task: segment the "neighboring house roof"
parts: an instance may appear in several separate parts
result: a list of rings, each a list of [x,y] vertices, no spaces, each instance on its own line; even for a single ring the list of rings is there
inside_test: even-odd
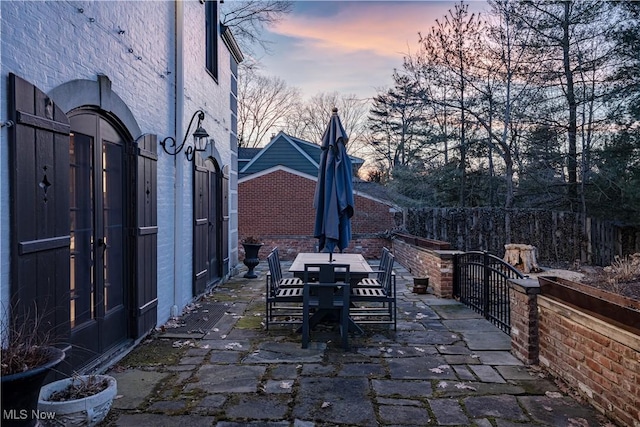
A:
[[[245,165],[251,161],[263,148],[248,148],[238,147],[238,171],[241,171]]]
[[[355,178],[353,184],[354,192],[364,193],[369,195],[374,198],[387,201],[392,200],[392,198],[389,193],[386,187],[374,182],[365,181],[358,178]]]
[[[276,166],[282,166],[306,175],[317,176],[321,150],[321,146],[289,135],[281,131],[271,139],[271,141],[264,147],[260,149],[252,148],[243,148],[239,150],[238,157],[238,163],[239,174],[241,178],[270,169]],[[353,156],[349,156],[356,170],[364,163],[364,160]]]
[[[271,139],[270,143],[262,148],[240,148],[238,152],[238,166],[240,181],[251,179],[253,175],[258,176],[277,170],[284,170],[290,173],[306,176],[311,179],[317,179],[321,150],[320,145],[296,138],[281,131]],[[379,184],[362,180],[354,176],[353,184],[355,193],[374,200],[390,205],[394,205],[393,199],[386,188]],[[350,155],[355,171],[363,164],[364,160]]]
[[[400,207],[416,206],[418,202],[391,190],[387,187],[378,183],[367,181],[357,178],[355,178],[353,184],[354,192],[357,194],[366,194],[368,198],[378,200],[384,203]]]

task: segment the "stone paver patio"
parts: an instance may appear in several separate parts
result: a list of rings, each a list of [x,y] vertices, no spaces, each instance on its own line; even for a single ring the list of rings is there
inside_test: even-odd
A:
[[[542,376],[538,370],[528,368],[511,355],[509,337],[482,317],[456,301],[437,299],[432,294],[418,295],[411,292],[412,276],[396,263],[398,291],[398,327],[364,325],[365,334],[350,336],[351,350],[346,353],[340,346],[339,333],[329,325],[320,325],[312,334],[312,345],[307,349],[301,349],[301,337],[292,326],[270,326],[269,331],[264,330],[265,262],[256,269],[259,279],[244,279],[241,274],[215,289],[205,300],[225,304],[225,315],[197,339],[172,336],[170,327],[141,344],[108,372],[118,379],[119,396],[103,426],[204,426],[227,427],[250,426],[278,427],[347,426],[602,426],[607,423],[594,409],[560,392],[551,380]]]

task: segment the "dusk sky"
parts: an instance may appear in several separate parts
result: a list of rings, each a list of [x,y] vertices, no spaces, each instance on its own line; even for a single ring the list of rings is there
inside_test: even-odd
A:
[[[268,39],[274,42],[271,48],[272,54],[261,58],[264,74],[281,77],[291,86],[299,87],[305,99],[320,92],[338,92],[342,95],[354,94],[360,98],[371,98],[377,93],[376,89],[389,87],[392,83],[391,76],[394,68],[401,68],[403,57],[409,52],[416,52],[418,45],[418,32],[427,33],[435,23],[435,19],[443,17],[460,1],[294,1],[293,12],[268,33]],[[470,12],[483,12],[488,5],[485,1],[467,1]]]

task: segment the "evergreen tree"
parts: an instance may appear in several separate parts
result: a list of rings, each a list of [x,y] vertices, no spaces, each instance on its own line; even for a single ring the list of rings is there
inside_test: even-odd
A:
[[[397,167],[421,163],[421,151],[429,142],[430,129],[424,113],[425,109],[417,83],[407,75],[402,75],[394,71],[393,78],[395,83],[394,87],[374,97],[373,104],[368,117],[368,126],[371,132],[370,141],[371,149],[375,160],[386,170],[387,176]]]

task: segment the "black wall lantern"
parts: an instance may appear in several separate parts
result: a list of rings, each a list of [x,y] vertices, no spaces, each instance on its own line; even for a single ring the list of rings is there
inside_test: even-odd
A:
[[[192,117],[182,142],[180,145],[176,147],[176,140],[170,136],[163,139],[160,143],[166,153],[174,156],[181,152],[183,148],[185,148],[185,155],[189,161],[193,160],[196,151],[201,151],[199,152],[205,151],[208,141],[209,134],[207,132],[201,125],[201,124],[205,117],[203,110],[197,110]],[[198,119],[195,132],[193,133],[194,145],[185,147],[185,144],[191,128],[191,127],[197,115]],[[172,141],[168,148],[173,148],[173,152],[168,150],[166,145],[168,141]]]

